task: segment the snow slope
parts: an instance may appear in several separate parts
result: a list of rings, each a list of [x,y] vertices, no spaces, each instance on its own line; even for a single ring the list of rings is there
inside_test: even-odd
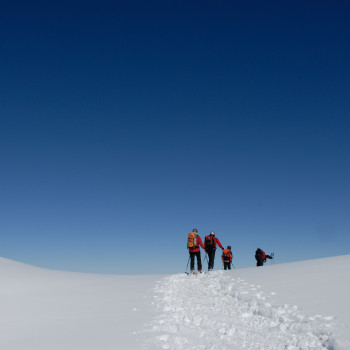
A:
[[[161,276],[136,276],[84,274],[48,270],[26,265],[5,259],[0,258],[0,350],[99,350],[132,349],[136,339],[132,333],[134,329],[141,329],[145,323],[153,316],[154,311],[151,303],[153,296],[152,290],[155,282]]]
[[[313,349],[350,350],[350,321],[348,296],[350,292],[350,255],[338,257],[231,271],[215,271],[209,274],[190,276],[180,274],[164,276],[156,275],[128,276],[83,274],[42,269],[0,258],[0,323],[0,349],[13,350],[50,349],[81,350],[103,350],[200,349],[223,350],[227,349],[276,350]]]

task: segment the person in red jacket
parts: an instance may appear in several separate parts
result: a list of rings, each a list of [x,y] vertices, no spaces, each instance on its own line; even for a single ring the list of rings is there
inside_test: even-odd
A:
[[[255,258],[257,262],[257,266],[263,266],[264,262],[266,262],[266,259],[271,259],[273,258],[269,255],[266,255],[264,251],[262,249],[258,248],[255,253]]]
[[[197,264],[198,272],[202,274],[202,264],[201,260],[200,247],[202,247],[202,249],[206,249],[205,248],[201,239],[199,235],[198,234],[198,230],[193,228],[192,232],[189,233],[188,238],[187,249],[188,247],[191,261],[190,267],[192,273],[194,273],[195,257],[197,257]]]
[[[208,271],[212,271],[214,267],[215,254],[216,250],[216,245],[218,245],[222,250],[224,249],[222,245],[219,240],[215,237],[215,233],[211,231],[209,235],[205,237],[205,250],[208,256]]]

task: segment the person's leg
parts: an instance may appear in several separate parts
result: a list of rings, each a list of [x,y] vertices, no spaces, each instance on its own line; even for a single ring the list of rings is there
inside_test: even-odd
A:
[[[212,255],[212,270],[214,268],[215,254],[216,250],[214,248]]]
[[[214,266],[214,260],[215,254],[215,250],[209,250],[208,253],[209,262],[208,265],[208,270],[212,270]]]
[[[190,252],[190,260],[191,258],[190,267],[191,271],[195,270],[194,269],[195,257],[195,253]]]
[[[196,253],[197,257],[197,263],[198,271],[202,271],[202,267],[201,256],[200,251]]]

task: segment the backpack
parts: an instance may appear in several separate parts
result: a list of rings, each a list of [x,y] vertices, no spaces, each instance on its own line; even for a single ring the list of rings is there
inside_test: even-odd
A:
[[[265,254],[261,249],[257,249],[255,254],[255,258],[257,262],[257,266],[263,266],[263,264],[266,260]]]
[[[188,237],[187,248],[192,249],[194,249],[198,247],[197,238],[197,234],[196,234],[192,232],[191,231],[188,235]]]
[[[205,251],[210,250],[215,248],[215,241],[214,236],[210,235],[205,237],[205,241],[204,246],[205,244]]]
[[[230,250],[226,249],[223,250],[222,258],[223,262],[230,262],[231,260],[231,255],[232,257]]]

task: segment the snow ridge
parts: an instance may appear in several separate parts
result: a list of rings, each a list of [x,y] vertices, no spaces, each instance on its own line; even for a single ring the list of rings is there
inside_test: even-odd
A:
[[[319,315],[307,316],[296,306],[288,305],[277,305],[273,300],[274,292],[266,296],[263,292],[261,286],[249,284],[239,278],[234,278],[233,272],[217,271],[207,274],[189,276],[182,274],[169,276],[155,286],[155,303],[162,313],[146,327],[150,335],[144,349],[168,349],[175,350],[179,349],[204,350],[241,350],[245,349],[254,350],[314,350],[335,349],[332,334],[335,326],[333,318]]]

